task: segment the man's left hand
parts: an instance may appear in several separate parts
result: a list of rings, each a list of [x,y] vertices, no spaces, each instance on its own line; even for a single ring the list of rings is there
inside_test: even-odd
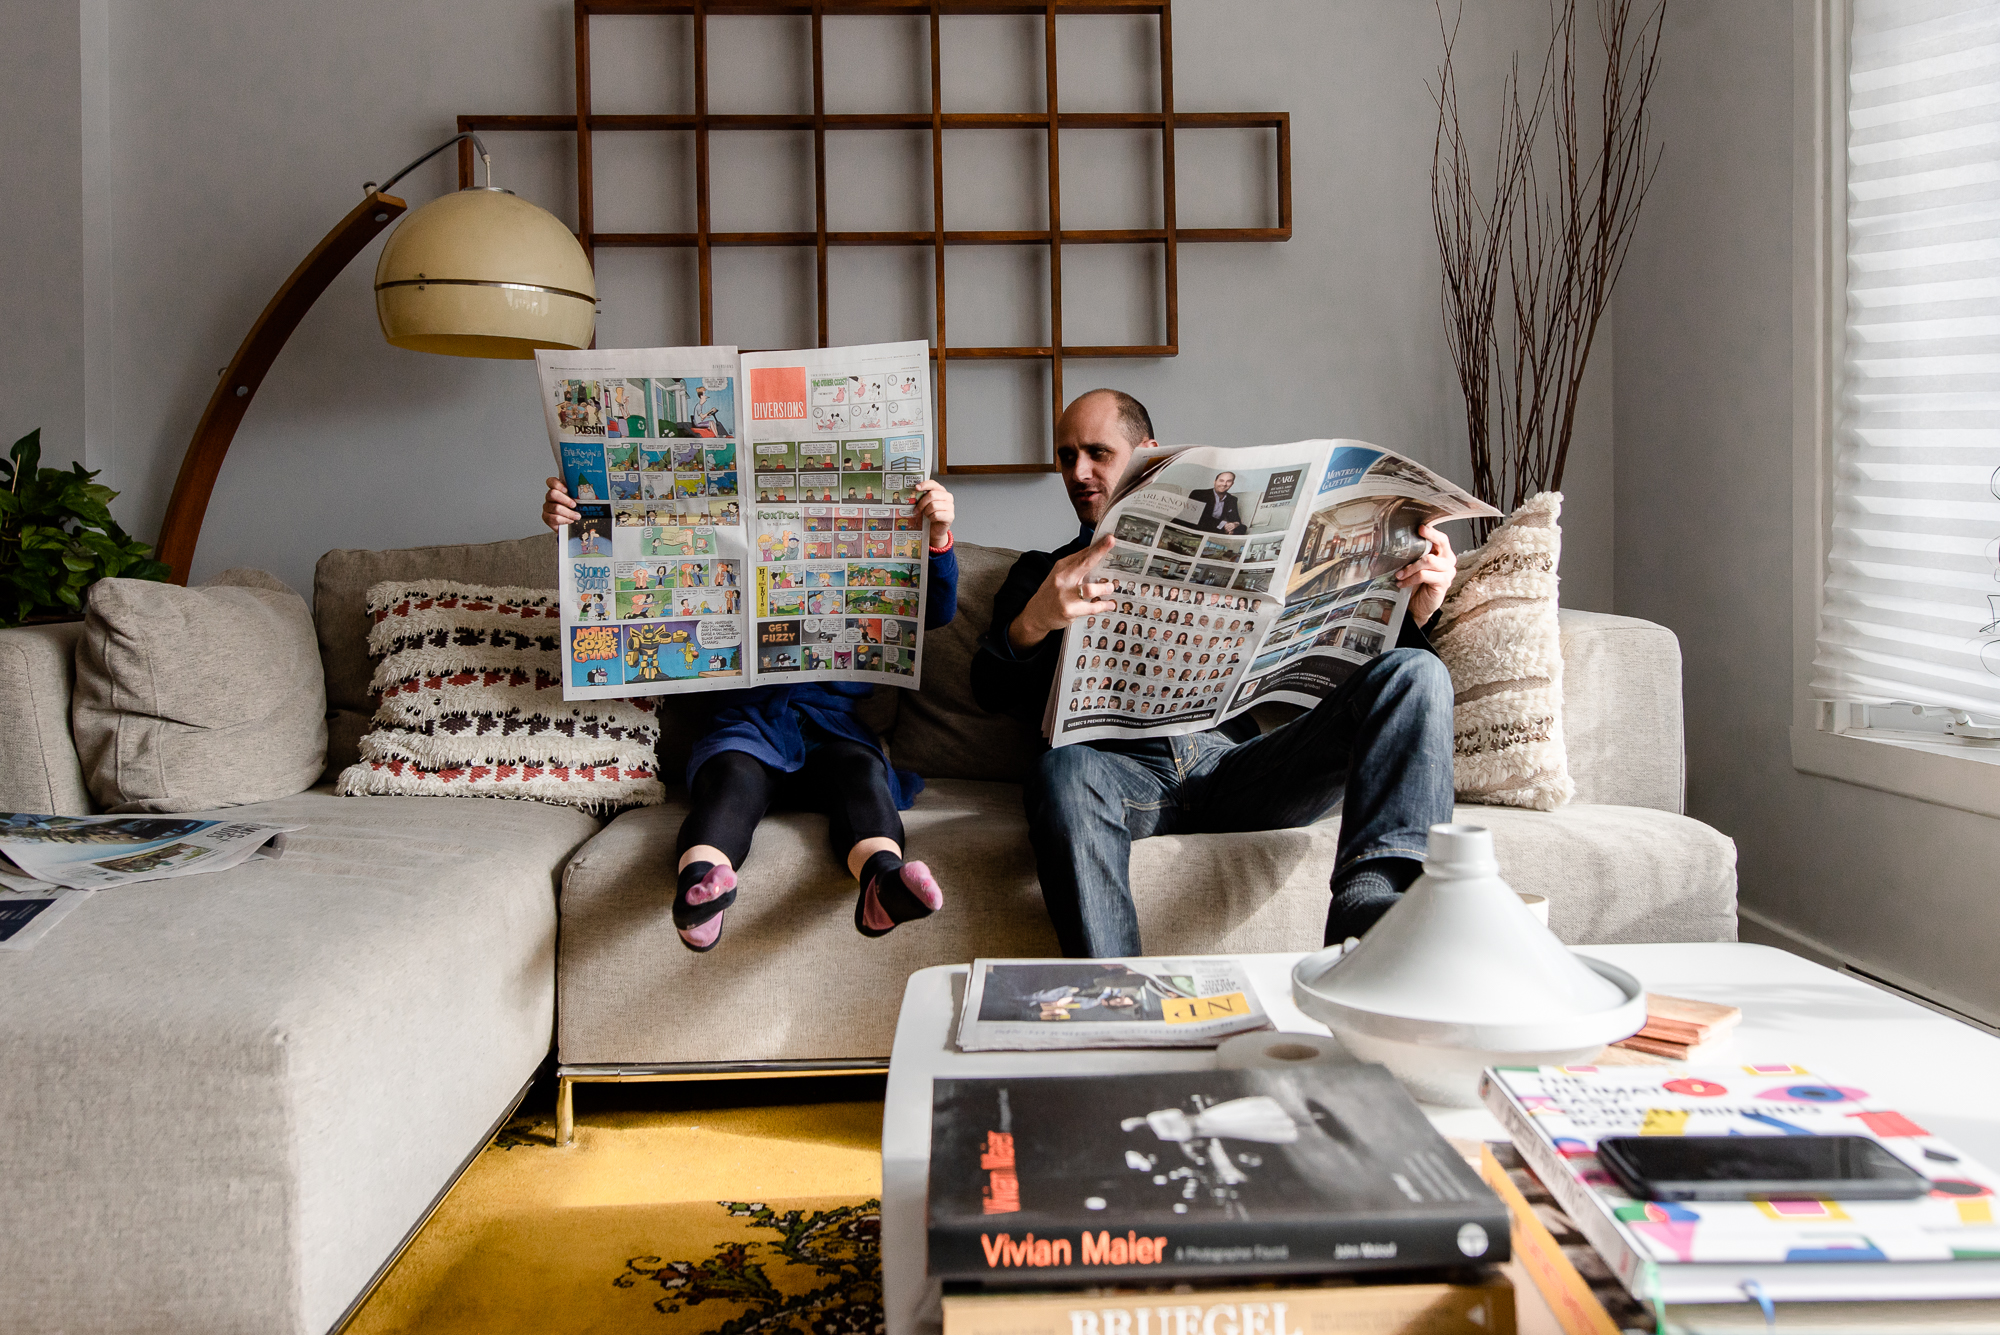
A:
[[[1448,539],[1429,524],[1424,524],[1417,533],[1429,542],[1431,551],[1397,572],[1398,588],[1413,590],[1409,606],[1410,615],[1419,626],[1425,625],[1441,606],[1456,571],[1455,557]]]
[[[937,551],[947,544],[950,530],[955,514],[955,504],[951,493],[935,480],[926,480],[917,485],[918,494],[914,507],[918,520],[929,519],[931,526],[930,547]]]

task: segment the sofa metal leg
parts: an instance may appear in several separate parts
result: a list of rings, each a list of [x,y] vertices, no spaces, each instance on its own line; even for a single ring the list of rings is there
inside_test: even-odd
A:
[[[556,1096],[556,1143],[558,1147],[570,1146],[574,1139],[573,1077],[559,1074]]]

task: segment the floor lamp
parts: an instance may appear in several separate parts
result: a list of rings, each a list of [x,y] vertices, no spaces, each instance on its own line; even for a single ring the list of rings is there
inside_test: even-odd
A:
[[[486,168],[487,183],[440,197],[410,214],[384,246],[375,277],[377,312],[385,338],[394,346],[446,355],[512,359],[531,359],[538,348],[587,348],[593,339],[596,293],[591,265],[576,237],[553,215],[492,184],[490,155],[475,133],[457,134],[382,182],[364,185],[364,198],[309,253],[266,304],[223,373],[187,448],[162,526],[155,555],[170,567],[173,583],[186,583],[215,480],[245,412],[276,357],[313,303],[355,256],[409,207],[386,191],[401,178],[445,149],[470,138]]]

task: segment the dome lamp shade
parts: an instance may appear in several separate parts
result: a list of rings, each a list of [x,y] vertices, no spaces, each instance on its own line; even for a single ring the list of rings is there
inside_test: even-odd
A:
[[[410,213],[384,243],[375,278],[377,313],[386,340],[396,347],[446,355],[498,359],[532,359],[537,348],[588,348],[594,335],[596,289],[591,264],[577,239],[557,217],[507,191],[490,187],[465,189],[441,197]]]

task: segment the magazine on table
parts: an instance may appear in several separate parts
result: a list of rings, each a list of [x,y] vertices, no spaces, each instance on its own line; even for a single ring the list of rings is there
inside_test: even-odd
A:
[[[35,884],[82,889],[96,889],[226,870],[257,856],[276,857],[283,851],[284,835],[304,827],[242,822],[203,816],[114,816],[70,817],[24,813],[0,813],[0,883],[11,889],[35,890]]]
[[[1358,668],[1395,645],[1411,591],[1397,588],[1396,573],[1429,550],[1418,530],[1425,524],[1500,513],[1421,465],[1387,449],[1352,440],[1318,440],[1253,448],[1165,447],[1135,453],[1096,532],[1116,539],[1096,575],[1112,582],[1116,611],[1078,618],[1067,630],[1043,728],[1052,745],[1207,730],[1260,702],[1279,701],[1311,708]]]
[[[840,348],[742,354],[728,346],[539,352],[537,362],[546,423],[562,475],[582,517],[560,532],[564,699],[620,698],[807,681],[920,685],[929,527],[912,509],[934,458],[928,343],[913,341]]]
[[[959,1048],[966,1051],[1136,1047],[1212,1047],[1229,1035],[1272,1027],[1248,973],[1240,962],[1224,959],[1133,959],[1111,960],[1039,959],[980,960],[971,967],[958,1033]]]

